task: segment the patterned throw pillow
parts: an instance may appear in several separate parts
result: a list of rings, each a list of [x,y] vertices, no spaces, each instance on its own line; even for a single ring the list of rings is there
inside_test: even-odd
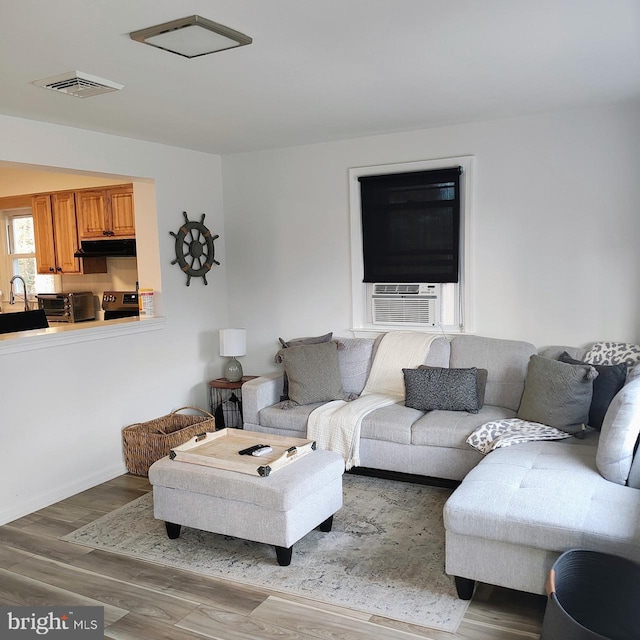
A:
[[[476,377],[477,381],[477,395],[478,401],[477,406],[478,412],[484,406],[486,387],[488,376],[488,369],[478,368]],[[428,365],[420,365],[417,369],[436,368],[440,368]]]
[[[478,412],[477,368],[473,367],[468,369],[454,368],[427,367],[414,369],[403,369],[406,395],[405,406],[423,411],[438,410]]]
[[[515,418],[492,421],[484,424],[479,427],[467,438],[466,442],[481,453],[486,454],[495,449],[531,441],[550,440],[556,440],[571,437],[570,433],[543,424],[525,421]]]
[[[612,365],[621,364],[625,364],[629,369],[640,363],[640,345],[628,343],[606,342],[596,342],[585,355],[584,361],[590,364]]]

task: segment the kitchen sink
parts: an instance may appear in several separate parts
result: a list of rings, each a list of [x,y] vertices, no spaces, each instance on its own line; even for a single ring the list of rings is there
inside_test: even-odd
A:
[[[0,334],[44,328],[48,328],[49,326],[44,310],[39,309],[27,311],[11,313],[4,313],[0,314]]]

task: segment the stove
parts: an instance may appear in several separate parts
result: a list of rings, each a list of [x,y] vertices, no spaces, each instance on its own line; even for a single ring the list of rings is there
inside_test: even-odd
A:
[[[138,291],[104,291],[102,299],[102,308],[104,312],[104,320],[109,320],[121,318],[139,316],[139,312]]]

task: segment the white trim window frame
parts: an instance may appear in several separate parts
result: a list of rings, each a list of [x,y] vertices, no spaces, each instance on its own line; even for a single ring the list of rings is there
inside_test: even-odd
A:
[[[12,220],[20,218],[33,218],[31,207],[0,211],[0,218],[2,222],[2,237],[0,243],[0,251],[3,257],[2,264],[0,264],[0,281],[3,285],[1,289],[3,300],[7,303],[10,295],[10,280],[14,275],[14,260],[26,259],[33,260],[35,265],[36,256],[35,251],[27,253],[21,253],[13,252],[17,244],[16,239],[13,238],[13,229]],[[54,291],[57,276],[39,275],[36,267],[35,280],[45,285],[42,291],[37,291],[35,286],[31,286],[27,291],[29,303],[32,307],[37,302],[36,293]],[[23,300],[20,282],[18,296],[21,305]]]
[[[455,302],[454,319],[452,324],[441,324],[437,327],[425,327],[420,329],[428,332],[465,333],[473,333],[475,328],[473,297],[473,181],[474,156],[469,155],[429,160],[350,168],[349,173],[352,294],[352,330],[355,335],[385,332],[402,328],[396,325],[389,326],[372,323],[370,309],[372,287],[363,281],[364,275],[360,185],[359,178],[366,176],[435,170],[459,166],[463,169],[460,182],[460,237],[461,241],[460,254],[460,278],[458,283],[453,285]]]

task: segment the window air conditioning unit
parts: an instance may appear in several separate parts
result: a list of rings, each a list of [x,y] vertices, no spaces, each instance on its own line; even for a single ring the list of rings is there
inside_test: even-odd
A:
[[[422,283],[403,284],[399,283],[374,283],[371,299],[373,324],[396,325],[405,325],[438,326],[440,319],[440,284]]]

